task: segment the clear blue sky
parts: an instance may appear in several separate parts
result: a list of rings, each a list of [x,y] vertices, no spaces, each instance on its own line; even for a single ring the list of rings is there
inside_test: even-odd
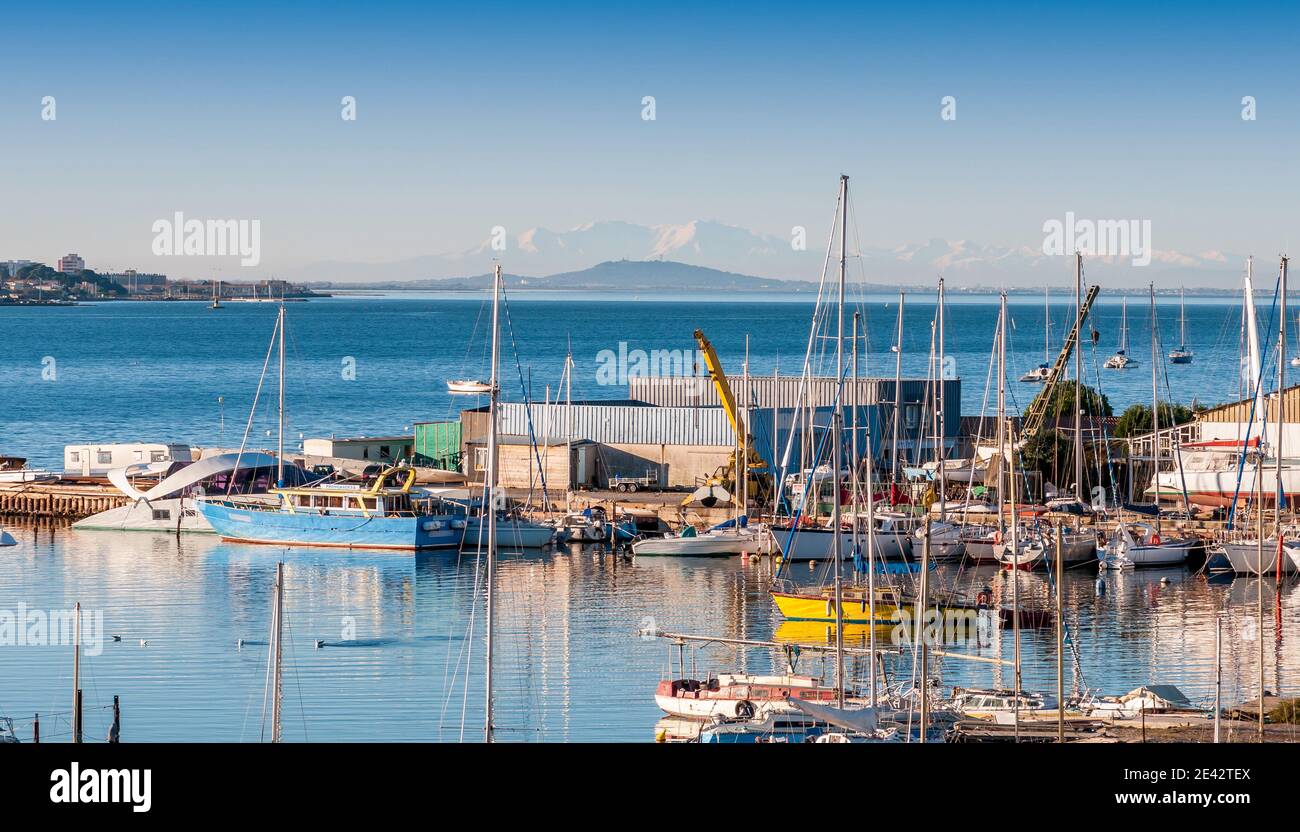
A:
[[[781,236],[803,224],[820,237],[830,218],[836,175],[852,173],[862,242],[890,246],[937,237],[1000,245],[1039,245],[1043,221],[1071,210],[1083,216],[1152,219],[1157,248],[1277,253],[1290,242],[1300,149],[1300,49],[1291,41],[1300,13],[1287,4],[1238,4],[1226,9],[1185,2],[1145,11],[1127,3],[891,5],[762,3],[745,9],[665,2],[633,11],[608,4],[467,3],[437,9],[421,3],[170,4],[25,4],[0,15],[0,257],[46,260],[75,249],[94,267],[150,267],[151,223],[170,214],[261,219],[264,267],[286,268],[321,259],[382,261],[467,248],[485,239],[491,226],[564,228],[596,219],[668,224],[706,217]],[[344,94],[359,100],[355,124],[338,117]],[[957,97],[957,121],[939,119],[940,98]],[[657,121],[640,120],[643,95],[657,97]],[[1242,121],[1240,99],[1257,98],[1258,121]],[[57,122],[41,121],[41,98],[57,99]]]

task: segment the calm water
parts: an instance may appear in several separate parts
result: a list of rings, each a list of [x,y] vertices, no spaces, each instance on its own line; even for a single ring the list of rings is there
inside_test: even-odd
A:
[[[85,532],[7,522],[21,545],[0,551],[0,611],[64,609],[77,602],[102,613],[105,633],[123,636],[83,662],[88,737],[104,736],[112,694],[123,696],[125,739],[254,741],[260,733],[274,561],[286,561],[285,735],[292,740],[452,740],[479,737],[482,718],[482,610],[475,600],[474,558],[342,553],[238,546],[207,538]],[[657,717],[652,688],[668,668],[668,646],[635,635],[648,622],[668,630],[768,639],[825,640],[825,628],[782,625],[766,595],[761,568],[730,561],[624,560],[591,550],[505,556],[500,570],[498,724],[502,740],[650,740]],[[26,455],[36,464],[59,465],[62,445],[76,441],[170,440],[206,444],[239,443],[276,313],[272,306],[233,304],[216,313],[198,304],[122,303],[59,309],[0,309],[0,452]],[[405,296],[337,299],[289,305],[288,396],[291,436],[399,432],[415,421],[455,418],[456,407],[443,391],[445,378],[482,371],[487,311],[481,298]],[[1185,569],[1110,576],[1105,596],[1097,596],[1092,571],[1069,576],[1067,621],[1078,638],[1078,654],[1067,657],[1068,681],[1118,694],[1144,682],[1176,683],[1195,700],[1212,696],[1215,613],[1224,608],[1226,697],[1251,696],[1258,675],[1257,582],[1242,579],[1215,586]],[[619,397],[627,390],[595,383],[596,357],[602,349],[693,349],[691,329],[704,328],[730,367],[738,367],[748,332],[753,372],[798,370],[812,307],[805,302],[639,301],[551,295],[511,301],[509,318],[520,371],[504,387],[558,385],[567,342],[575,355],[574,396]],[[30,714],[41,712],[44,737],[66,736],[72,672],[69,647],[0,647],[0,713],[17,718],[19,735],[30,735]],[[1194,365],[1167,369],[1175,398],[1219,402],[1237,396],[1238,308],[1228,300],[1187,304]],[[978,412],[988,365],[996,302],[962,297],[949,307],[948,347],[964,383],[964,412]],[[1300,612],[1294,585],[1266,582],[1265,666],[1270,686],[1294,691],[1300,667],[1293,637]],[[1140,370],[1102,375],[1102,388],[1117,408],[1150,397],[1149,324],[1144,303],[1129,306],[1131,351],[1144,361]],[[1016,375],[1043,360],[1042,301],[1022,296],[1013,306],[1012,361]],[[876,298],[865,305],[872,371],[892,376],[893,306]],[[908,298],[903,372],[925,373],[932,299]],[[1024,632],[1025,687],[1054,688],[1054,634]],[[710,648],[696,656],[699,671],[778,666],[780,653]],[[987,665],[949,660],[941,668],[945,684],[1010,683]],[[1097,309],[1097,365],[1115,348],[1120,307],[1108,302]],[[968,592],[987,583],[1009,599],[1009,579],[986,569],[942,578]],[[1164,352],[1178,342],[1176,301],[1160,306]],[[273,394],[256,413],[253,444],[270,444]],[[1011,633],[1005,630],[974,651],[1009,658]],[[1022,597],[1044,603],[1045,577],[1021,576]],[[1061,337],[1071,311],[1063,304],[1052,309],[1054,343]],[[1011,384],[1021,406],[1038,388]],[[818,660],[805,652],[802,669],[818,672]],[[355,381],[340,372],[349,358],[356,364]],[[504,366],[515,373],[514,350],[508,345]]]
[[[35,464],[62,465],[62,445],[87,441],[187,441],[197,445],[237,445],[245,426],[277,312],[271,304],[230,304],[219,312],[191,302],[98,304],[66,308],[0,308],[0,453],[24,454]],[[490,305],[480,297],[412,296],[334,299],[290,304],[287,342],[289,437],[403,433],[413,422],[457,419],[460,404],[445,393],[445,379],[485,372]],[[811,302],[594,300],[587,296],[553,293],[514,299],[509,305],[503,391],[517,401],[530,383],[534,398],[557,392],[567,347],[573,345],[573,397],[625,398],[628,388],[597,383],[598,355],[626,341],[628,350],[695,350],[691,332],[698,326],[710,337],[727,367],[739,373],[748,334],[752,373],[799,373],[811,314]],[[1178,401],[1217,403],[1238,397],[1239,304],[1226,299],[1188,303],[1188,336],[1197,357],[1193,365],[1161,365],[1161,383]],[[1094,307],[1093,322],[1101,334],[1097,349],[1085,348],[1085,375],[1120,408],[1151,397],[1149,312],[1137,297],[1129,306],[1130,352],[1143,363],[1129,372],[1096,370],[1118,343],[1121,306],[1112,298]],[[963,378],[963,413],[978,414],[985,395],[998,304],[994,298],[954,296],[949,309],[945,343],[956,373]],[[1040,298],[1016,296],[1008,341],[1013,379],[1043,361],[1044,309]],[[869,340],[863,374],[893,375],[895,299],[870,298],[861,307]],[[910,296],[905,309],[903,374],[925,377],[929,353],[933,297]],[[272,445],[274,383],[260,401],[252,444]],[[1159,309],[1163,354],[1178,343],[1178,301],[1164,298]],[[1072,310],[1063,299],[1050,313],[1053,351],[1067,331]],[[1011,381],[1010,406],[1024,407],[1039,387]],[[823,369],[833,373],[833,356],[825,356]],[[1260,310],[1262,331],[1270,313]]]

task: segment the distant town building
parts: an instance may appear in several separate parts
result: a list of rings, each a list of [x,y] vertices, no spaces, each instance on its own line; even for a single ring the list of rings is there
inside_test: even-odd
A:
[[[16,277],[19,270],[24,267],[33,264],[33,261],[27,260],[8,260],[6,261],[0,261],[0,277],[7,278],[12,278]]]
[[[134,270],[127,270],[120,273],[112,273],[104,275],[133,294],[142,294],[161,293],[165,292],[168,281],[167,276],[160,274],[148,274],[138,273]]]
[[[75,274],[85,269],[85,262],[78,254],[72,253],[59,258],[57,265],[57,271],[66,274]]]

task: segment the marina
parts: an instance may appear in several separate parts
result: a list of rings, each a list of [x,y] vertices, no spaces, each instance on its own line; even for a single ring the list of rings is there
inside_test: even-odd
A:
[[[248,722],[235,714],[255,693],[257,633],[273,629],[275,648],[301,651],[286,671],[317,691],[300,701],[301,726],[278,718],[273,735],[309,741],[314,724],[338,736],[350,701],[375,700],[405,727],[391,738],[460,739],[477,723],[484,739],[745,742],[1002,742],[1047,739],[1049,714],[1070,715],[1072,741],[1132,741],[1126,721],[1169,712],[1170,700],[1125,693],[1163,685],[1183,710],[1170,728],[1187,731],[1251,697],[1285,710],[1300,671],[1289,642],[1295,620],[1294,508],[1264,495],[1287,481],[1288,416],[1267,390],[1287,387],[1285,323],[1269,348],[1248,275],[1241,304],[1176,301],[1177,316],[1156,316],[1163,301],[1148,292],[1149,377],[1103,374],[1095,330],[1115,314],[1076,256],[1074,304],[945,297],[944,284],[892,298],[852,292],[845,250],[823,278],[809,333],[800,336],[790,302],[742,302],[746,317],[726,325],[734,304],[681,301],[623,331],[698,348],[676,374],[601,380],[601,335],[556,340],[550,321],[560,302],[495,289],[491,301],[400,296],[232,306],[213,317],[202,302],[164,306],[161,327],[264,330],[238,353],[203,354],[196,338],[150,361],[225,363],[221,374],[178,381],[168,406],[130,410],[136,370],[96,382],[94,331],[115,340],[143,303],[7,310],[14,325],[77,326],[87,351],[65,356],[69,385],[27,388],[27,417],[6,422],[8,482],[0,482],[0,517],[11,540],[7,593],[39,598],[55,574],[120,632],[95,660],[142,717],[133,737],[168,740],[181,725],[157,712],[160,688],[128,677],[142,661],[183,686],[228,677],[226,694],[197,696],[210,740],[248,740]],[[382,369],[332,380],[315,332],[336,316],[464,322],[470,309],[494,323],[460,335],[490,343],[491,364],[447,358],[419,384],[390,389],[392,375],[411,375],[411,341],[343,345]],[[84,425],[49,441],[52,422],[73,419],[96,383],[109,383],[132,416],[103,443],[83,442]],[[1220,349],[1198,344],[1195,375],[1177,376],[1192,352],[1163,350],[1162,329],[1175,322],[1185,348],[1188,316],[1218,321]],[[9,714],[40,713],[49,670],[34,665],[4,701]],[[133,609],[141,593],[190,596],[199,611]],[[1128,330],[1141,328],[1124,293],[1117,303],[1125,366],[1136,366]],[[1217,484],[1185,487],[1197,453],[1216,454]],[[986,379],[935,373],[952,354],[988,368]],[[1230,719],[1229,739],[1290,737],[1261,727]],[[1067,393],[1104,411],[1062,416],[1051,402]],[[1032,338],[1013,348],[1013,332],[1035,326],[1047,331],[1047,362]],[[1245,362],[1256,370],[1230,391],[1220,374]],[[1037,388],[1027,400],[1011,386],[1028,365]],[[278,594],[270,624],[255,602],[269,586]],[[202,614],[204,645],[175,633]],[[616,303],[574,298],[612,319],[625,312]],[[24,359],[18,338],[0,359],[16,371]],[[1178,411],[1169,402],[1222,400],[1220,407]],[[578,690],[597,666],[606,669],[599,690]],[[1050,458],[1032,450],[1040,436],[1055,437]],[[847,236],[847,209],[831,244]]]

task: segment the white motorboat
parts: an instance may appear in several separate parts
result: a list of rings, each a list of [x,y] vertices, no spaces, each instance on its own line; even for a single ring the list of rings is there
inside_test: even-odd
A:
[[[1109,569],[1153,566],[1165,566],[1180,565],[1186,562],[1191,550],[1199,542],[1194,538],[1162,538],[1155,528],[1145,523],[1129,523],[1120,525],[1113,533],[1105,548],[1100,568]]]
[[[33,469],[26,466],[26,459],[21,457],[0,456],[0,484],[14,484],[48,482],[61,479],[58,473],[43,469]]]
[[[108,474],[109,481],[133,502],[87,517],[72,524],[72,529],[93,530],[214,533],[214,529],[197,509],[194,498],[205,495],[229,494],[244,501],[273,500],[266,492],[275,485],[277,458],[269,454],[253,452],[219,454],[194,462],[143,463],[111,470]],[[285,465],[286,485],[300,486],[310,478],[300,467]],[[138,490],[133,480],[138,477],[153,478],[162,477],[146,491]]]
[[[632,551],[635,556],[723,557],[741,554],[771,554],[776,548],[770,531],[763,525],[753,525],[739,528],[716,529],[700,533],[689,525],[680,535],[639,540],[632,544]]]
[[[1016,691],[1004,689],[973,689],[954,687],[951,702],[952,709],[968,718],[994,720],[1002,716],[1014,715],[1018,710],[1021,714],[1036,711],[1056,711],[1057,704],[1054,698],[1044,694],[1022,690],[1017,697]]]
[[[1275,574],[1280,570],[1284,574],[1300,571],[1300,540],[1288,540],[1284,536],[1280,552],[1277,537],[1263,539],[1262,547],[1258,539],[1241,539],[1224,541],[1221,547],[1223,552],[1235,573],[1252,575]]]
[[[1051,374],[1051,367],[1046,364],[1040,364],[1039,366],[1027,372],[1021,376],[1019,380],[1026,383],[1043,383],[1047,381]]]

